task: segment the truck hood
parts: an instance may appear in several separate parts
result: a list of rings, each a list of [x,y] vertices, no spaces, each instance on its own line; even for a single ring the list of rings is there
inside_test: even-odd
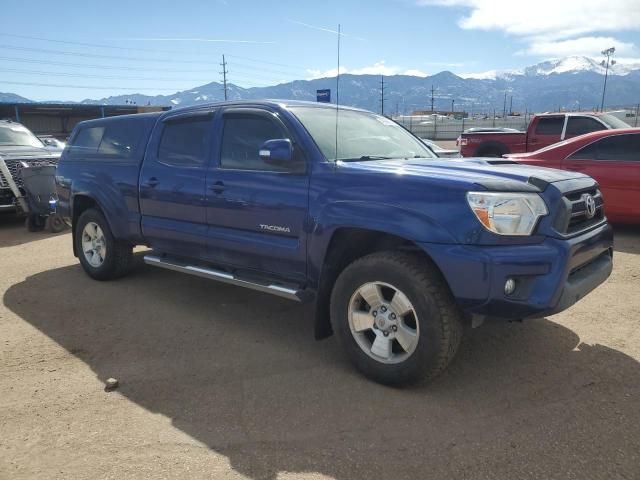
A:
[[[488,190],[497,191],[524,191],[539,192],[544,191],[549,184],[562,181],[589,177],[581,173],[527,165],[504,159],[472,158],[462,159],[412,159],[382,160],[355,162],[338,162],[341,167],[368,171],[374,173],[386,173],[396,175],[407,175],[467,182],[483,187]]]
[[[45,158],[59,158],[62,152],[54,152],[44,148],[25,146],[4,146],[0,145],[0,158],[4,160],[22,159]]]

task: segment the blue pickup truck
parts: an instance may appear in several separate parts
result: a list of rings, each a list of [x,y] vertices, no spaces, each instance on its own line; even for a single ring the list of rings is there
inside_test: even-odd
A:
[[[481,159],[440,160],[416,137],[388,118],[361,110],[295,101],[249,101],[212,104],[169,111],[86,121],[76,127],[60,160],[57,175],[60,213],[73,225],[73,250],[87,274],[97,280],[112,280],[130,271],[133,246],[146,245],[152,249],[144,258],[147,264],[249,288],[294,300],[314,302],[316,338],[335,334],[352,362],[364,374],[381,383],[396,384],[431,378],[444,370],[458,349],[464,326],[492,318],[511,320],[549,315],[567,308],[605,281],[612,271],[612,231],[605,217],[603,200],[595,180],[582,174]]]

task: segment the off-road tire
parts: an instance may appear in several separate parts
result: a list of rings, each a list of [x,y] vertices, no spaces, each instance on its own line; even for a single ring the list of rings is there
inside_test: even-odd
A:
[[[133,262],[132,246],[126,242],[115,240],[108,223],[103,214],[99,210],[91,208],[83,212],[78,219],[74,227],[75,229],[74,239],[76,251],[81,264],[85,272],[93,279],[103,281],[119,278],[130,272]],[[97,224],[104,234],[106,245],[106,255],[103,262],[99,267],[95,267],[89,264],[83,252],[82,243],[82,233],[85,227],[89,222],[93,222]]]
[[[338,340],[355,367],[367,377],[382,384],[397,385],[428,381],[440,374],[446,368],[457,352],[463,333],[463,325],[460,311],[455,304],[446,282],[437,268],[422,256],[400,251],[388,251],[371,254],[355,261],[344,269],[336,280],[331,297],[331,323]],[[418,343],[414,352],[401,363],[387,364],[376,360],[363,351],[352,335],[348,319],[349,305],[353,294],[364,284],[370,282],[384,282],[392,285],[404,293],[414,307],[419,323]]]

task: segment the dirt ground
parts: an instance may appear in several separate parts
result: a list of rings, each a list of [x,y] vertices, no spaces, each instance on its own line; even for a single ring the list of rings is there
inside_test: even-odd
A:
[[[614,273],[607,283],[568,311],[550,318],[511,324],[489,324],[473,331],[448,371],[431,385],[404,389],[386,388],[365,380],[350,367],[333,340],[313,341],[311,309],[276,297],[140,265],[132,275],[116,282],[98,283],[85,276],[71,252],[70,234],[27,233],[20,223],[2,215],[0,229],[0,479],[248,478],[253,479],[333,478],[338,479],[590,479],[640,479],[640,229],[617,231]],[[119,390],[104,392],[104,381],[111,376],[120,380]]]

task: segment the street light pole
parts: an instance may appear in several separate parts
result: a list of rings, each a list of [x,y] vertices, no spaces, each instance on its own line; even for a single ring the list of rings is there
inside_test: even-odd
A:
[[[601,62],[601,66],[605,67],[605,75],[602,94],[601,104],[600,111],[603,112],[607,82],[608,75],[608,71],[609,67],[615,65],[616,61],[611,58],[615,52],[615,47],[612,47],[602,51],[601,54],[606,57],[606,60],[603,59]]]

